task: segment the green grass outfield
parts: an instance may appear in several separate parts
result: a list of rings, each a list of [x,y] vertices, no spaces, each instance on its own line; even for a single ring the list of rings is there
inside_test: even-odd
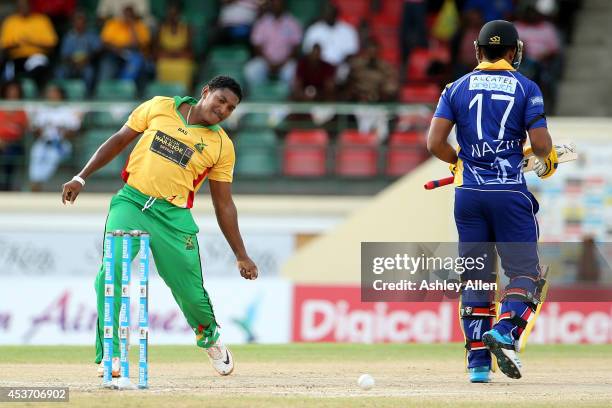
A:
[[[0,386],[17,385],[26,386],[31,377],[33,384],[72,384],[83,380],[87,386],[71,386],[70,404],[47,404],[33,403],[28,406],[111,407],[153,407],[157,408],[192,407],[292,407],[476,407],[598,407],[612,407],[612,345],[560,345],[548,346],[530,345],[521,355],[532,371],[520,381],[507,380],[497,372],[495,384],[469,384],[461,366],[462,344],[436,344],[426,345],[406,344],[364,345],[342,344],[290,344],[286,345],[244,345],[231,347],[238,365],[236,374],[227,378],[213,377],[202,350],[188,346],[150,346],[150,361],[162,378],[151,377],[151,383],[167,381],[163,392],[152,386],[150,390],[121,392],[92,388],[100,381],[93,376],[92,347],[72,346],[0,346]],[[377,380],[377,386],[371,391],[360,390],[354,385],[359,372],[371,372]],[[130,359],[135,363],[137,356],[133,347]],[[0,407],[29,405],[0,403]],[[489,406],[482,403],[493,398],[495,402]],[[525,399],[514,400],[513,393]],[[67,371],[56,372],[56,366]],[[195,384],[182,387],[190,381]]]

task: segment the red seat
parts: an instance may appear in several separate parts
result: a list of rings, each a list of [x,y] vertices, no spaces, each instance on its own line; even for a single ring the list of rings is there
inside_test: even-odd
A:
[[[322,129],[314,129],[310,130],[306,129],[294,129],[289,132],[286,136],[286,143],[289,144],[316,145],[327,145],[329,141],[329,137],[326,131]]]
[[[283,161],[283,174],[287,176],[300,177],[320,177],[326,175],[327,150],[329,139],[326,130],[314,129],[316,130],[292,130],[287,134]]]
[[[341,133],[336,153],[336,174],[340,176],[353,177],[369,177],[376,176],[378,172],[378,139],[375,133],[360,133],[355,130],[347,130]]]
[[[387,164],[385,172],[386,176],[396,177],[404,175],[411,171],[424,161],[427,157],[422,151],[411,148],[401,147],[402,148],[394,147],[390,147],[387,153]]]
[[[340,134],[339,139],[339,143],[345,145],[378,146],[378,137],[374,132],[362,133],[355,129],[347,129]]]
[[[355,26],[357,26],[362,19],[366,19],[370,13],[370,0],[333,0],[334,5],[338,8],[339,14],[339,18]]]
[[[400,101],[404,103],[429,103],[434,104],[438,101],[440,94],[440,90],[436,84],[410,84],[405,86],[401,89],[400,96]]]
[[[402,132],[419,129],[427,129],[430,125],[433,114],[427,107],[423,109],[415,110],[408,112],[400,112],[398,115],[398,120],[396,125],[395,130]]]
[[[386,157],[386,165],[385,174],[392,177],[396,177],[404,175],[412,170],[429,157],[429,155],[426,149],[424,135],[419,132],[397,132],[390,135],[389,146]]]
[[[402,12],[403,6],[403,0],[386,0],[382,2],[382,6],[381,15],[389,21],[395,22],[395,24],[399,24],[401,19]]]
[[[380,58],[385,61],[392,65],[397,69],[399,67],[400,63],[400,58],[401,60],[399,49],[395,48],[382,48],[379,53],[380,54]]]
[[[426,139],[425,135],[421,132],[411,131],[407,131],[405,132],[395,132],[390,135],[389,140],[389,146],[396,146],[403,147],[410,146],[408,147],[420,146],[424,146]]]
[[[407,65],[406,78],[411,82],[425,81],[427,78],[427,71],[430,65],[431,61],[429,50],[421,48],[416,48],[411,51]]]

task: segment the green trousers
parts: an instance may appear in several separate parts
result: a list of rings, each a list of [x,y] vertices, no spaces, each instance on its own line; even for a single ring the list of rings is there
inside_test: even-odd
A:
[[[111,200],[105,231],[122,230],[126,231],[139,230],[150,233],[150,248],[159,275],[170,289],[173,296],[184,315],[189,325],[194,330],[197,345],[206,348],[213,344],[218,338],[217,324],[208,294],[204,287],[198,241],[196,236],[198,229],[189,209],[177,207],[162,199],[154,200],[126,184]],[[113,357],[119,357],[118,327],[121,298],[121,237],[116,237],[115,242],[114,255],[115,261],[114,336]],[[105,280],[103,264],[97,275],[95,283],[97,299],[98,320],[96,334],[96,364],[103,360],[103,351],[104,284]],[[139,240],[133,237],[131,259],[137,255],[139,248]],[[156,299],[149,298],[149,305],[155,305]],[[133,272],[133,279],[138,279],[138,274]]]

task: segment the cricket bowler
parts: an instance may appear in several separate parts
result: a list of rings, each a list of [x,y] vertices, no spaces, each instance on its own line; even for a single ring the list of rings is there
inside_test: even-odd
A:
[[[218,75],[203,88],[199,100],[189,97],[155,97],[143,103],[132,112],[124,126],[99,147],[85,166],[74,178],[63,185],[62,202],[74,203],[89,176],[111,161],[133,141],[139,139],[132,151],[122,173],[125,184],[111,200],[105,230],[141,230],[149,233],[151,250],[159,275],[167,285],[196,337],[196,345],[206,350],[213,367],[221,375],[230,375],[235,367],[231,351],[221,342],[218,326],[209,296],[205,288],[197,234],[199,230],[191,214],[195,196],[207,177],[218,224],[235,255],[241,276],[247,279],[257,279],[258,269],[247,253],[238,227],[237,211],[232,198],[231,189],[235,159],[233,143],[219,124],[230,116],[242,99],[242,88],[233,78]],[[98,313],[95,362],[99,364],[103,358],[104,269],[100,267],[95,283]],[[121,257],[115,260],[115,300],[113,376],[119,377],[118,317],[121,294]],[[138,242],[132,245],[132,259],[137,255],[140,246]],[[117,240],[117,250],[119,254],[121,241]],[[100,366],[97,373],[102,374],[104,369]]]
[[[536,217],[538,202],[527,188],[522,170],[523,147],[528,135],[531,147],[529,151],[537,157],[534,171],[541,179],[554,175],[558,163],[557,154],[548,131],[542,94],[538,86],[517,71],[521,61],[523,45],[513,24],[502,19],[485,23],[475,43],[478,64],[474,70],[447,86],[441,94],[428,135],[428,149],[434,156],[449,164],[455,178],[454,216],[459,238],[459,256],[474,257],[490,254],[489,261],[494,260],[496,250],[509,283],[501,293],[499,317],[497,313],[492,291],[464,288],[461,295],[460,314],[466,340],[468,372],[471,382],[489,382],[493,354],[500,369],[507,377],[521,378],[521,364],[517,355],[522,335],[528,334],[533,324],[543,285],[537,250],[538,224]],[[469,270],[461,275],[462,283],[476,280],[496,282],[496,274],[491,261],[483,270]],[[458,152],[446,141],[454,126],[458,144]]]

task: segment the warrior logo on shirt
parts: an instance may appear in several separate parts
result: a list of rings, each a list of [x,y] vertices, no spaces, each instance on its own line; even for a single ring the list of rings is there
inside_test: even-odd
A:
[[[150,150],[175,163],[185,169],[195,151],[189,147],[189,146],[160,131],[157,131],[150,146]]]

